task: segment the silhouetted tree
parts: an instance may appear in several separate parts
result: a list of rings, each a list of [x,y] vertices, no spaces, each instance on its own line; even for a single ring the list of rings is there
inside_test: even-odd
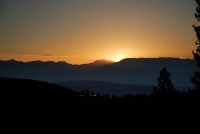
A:
[[[169,73],[165,67],[160,71],[160,75],[157,80],[158,82],[158,86],[153,88],[154,92],[158,92],[167,93],[167,92],[169,93],[174,91],[174,86],[171,81],[170,78],[171,75],[170,72]]]
[[[193,25],[194,30],[196,33],[197,39],[195,43],[197,46],[196,52],[193,51],[193,53],[192,51],[195,61],[196,59],[197,65],[200,69],[200,26],[197,26]],[[194,74],[194,75],[191,79],[192,83],[195,84],[196,89],[199,90],[200,88],[200,73],[199,71],[195,71]],[[200,20],[200,0],[195,0],[197,4],[196,10],[195,17],[199,22]]]

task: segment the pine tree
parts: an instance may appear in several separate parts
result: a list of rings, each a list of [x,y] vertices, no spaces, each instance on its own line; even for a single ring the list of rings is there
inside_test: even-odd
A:
[[[170,71],[169,73],[165,67],[160,71],[160,75],[157,80],[158,82],[158,86],[154,88],[154,92],[155,92],[170,93],[174,91],[174,86],[171,81],[170,76],[171,76]]]
[[[200,26],[197,26],[193,25],[194,30],[196,33],[197,39],[195,43],[197,46],[196,52],[193,51],[193,53],[192,51],[195,61],[196,59],[197,65],[200,69]],[[195,70],[194,75],[191,79],[192,82],[195,86],[197,90],[200,90],[200,72],[198,71],[196,71]],[[195,0],[197,4],[196,10],[195,17],[199,22],[200,20],[200,0]]]

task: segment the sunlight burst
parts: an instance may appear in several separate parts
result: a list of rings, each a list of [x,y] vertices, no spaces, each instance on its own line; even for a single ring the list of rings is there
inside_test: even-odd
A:
[[[117,62],[125,58],[123,55],[119,55],[115,56],[105,56],[107,60],[111,60],[112,61]]]
[[[124,56],[120,55],[116,55],[118,56],[114,56],[112,60],[116,62],[120,61],[120,60],[124,59]]]

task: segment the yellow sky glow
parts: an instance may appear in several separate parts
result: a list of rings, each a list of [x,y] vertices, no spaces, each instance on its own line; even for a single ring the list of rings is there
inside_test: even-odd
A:
[[[196,41],[196,36],[192,26],[196,21],[194,15],[196,6],[194,1],[170,0],[165,1],[163,0],[157,1],[153,0],[139,1],[122,0],[124,1],[112,0],[107,1],[97,0],[89,0],[86,2],[82,0],[73,1],[69,0],[64,1],[60,0],[51,3],[47,0],[42,1],[36,1],[18,0],[21,2],[15,1],[7,1],[3,2],[4,6],[1,7],[0,22],[0,60],[6,60],[13,59],[21,61],[30,61],[34,60],[49,61],[65,61],[72,64],[80,64],[93,62],[94,60],[105,59],[116,61],[119,61],[124,58],[157,57],[184,57],[189,58],[193,57],[192,50],[196,50],[196,46],[194,42]]]

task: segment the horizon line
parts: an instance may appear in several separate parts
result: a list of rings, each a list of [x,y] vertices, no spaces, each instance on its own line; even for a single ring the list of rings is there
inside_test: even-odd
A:
[[[86,63],[82,63],[78,64],[77,63],[73,64],[66,61],[60,60],[61,61],[46,60],[38,60],[40,59],[36,60],[25,61],[21,60],[17,60],[13,58],[12,59],[4,60],[0,59],[0,61],[14,61],[26,63],[29,62],[37,62],[35,61],[42,62],[53,62],[55,63],[64,62],[68,64],[75,65],[82,65],[89,64],[93,63],[97,61],[104,61],[102,60],[107,61],[114,63],[116,63],[126,59],[157,59],[161,58],[160,59],[164,58],[168,59],[166,58],[178,59],[182,60],[186,59],[190,60],[194,60],[194,58],[182,57],[126,57],[128,58],[124,58],[119,61],[115,61],[107,59],[104,58],[95,60],[91,62]]]

